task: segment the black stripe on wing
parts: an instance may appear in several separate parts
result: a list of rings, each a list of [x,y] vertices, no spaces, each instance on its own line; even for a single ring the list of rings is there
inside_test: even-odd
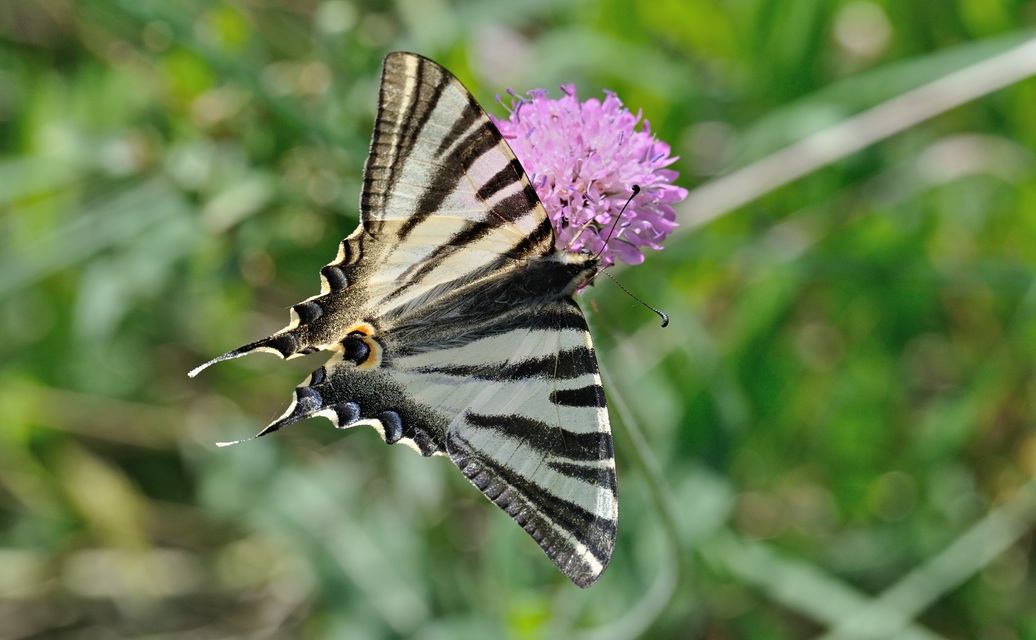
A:
[[[432,373],[461,378],[476,378],[486,380],[521,380],[536,377],[558,379],[572,379],[587,373],[586,363],[592,354],[586,347],[581,346],[563,350],[555,354],[506,363],[492,362],[475,365],[463,365],[447,363],[440,365],[423,367],[413,370],[418,373]]]
[[[515,414],[503,415],[476,414],[468,412],[464,416],[467,423],[475,427],[494,430],[495,435],[528,444],[539,454],[563,460],[578,461],[600,461],[612,459],[613,454],[613,441],[610,433],[599,431],[579,433],[570,431],[561,426],[546,423]]]
[[[478,163],[489,163],[489,168],[499,165],[485,184],[476,186],[476,198],[485,203],[502,190],[520,183],[520,189],[491,206],[487,204],[483,222],[494,225],[515,221],[539,206],[539,201],[521,166],[493,123],[471,95],[454,76],[434,63],[415,54],[393,53],[385,58],[378,114],[365,175],[365,186],[361,201],[366,230],[376,234],[381,230],[379,215],[389,194],[395,190],[404,171],[411,167],[408,177],[423,175],[420,193],[413,212],[398,230],[398,240],[405,240],[416,227],[441,210],[445,201]],[[444,133],[439,127],[448,122],[450,129]],[[463,244],[459,239],[450,244]]]
[[[520,525],[540,546],[553,563],[577,585],[586,588],[595,582],[610,560],[615,541],[617,521],[610,517],[599,516],[570,501],[561,498],[552,493],[549,487],[542,486],[479,452],[464,438],[452,432],[447,435],[447,450],[450,457],[469,481]],[[597,476],[598,484],[606,483],[608,491],[615,492],[614,473],[605,468],[599,468]]]
[[[321,289],[321,295],[332,292],[341,291],[350,285],[349,272],[350,268],[357,264],[363,252],[361,239],[351,236],[340,241],[338,254],[334,260],[321,268],[320,272],[322,284]]]
[[[455,135],[467,130],[477,123],[480,115],[484,122],[472,131],[463,139],[448,138],[443,140],[443,146],[448,144],[454,148],[450,155],[442,156],[442,146],[435,157],[416,159],[434,163],[437,168],[436,172],[430,174],[413,214],[401,227],[398,234],[400,240],[405,240],[416,227],[440,210],[447,197],[455,191],[458,183],[466,178],[466,173],[482,155],[492,150],[501,138],[491,123],[471,96],[468,96],[469,100],[468,107],[458,115],[458,119],[451,134]],[[401,161],[406,162],[411,160],[409,155]]]
[[[574,389],[558,389],[553,391],[550,396],[550,401],[557,405],[573,407],[605,407],[605,399],[603,387],[599,384],[595,383]]]
[[[602,471],[599,466],[581,464],[552,460],[547,462],[547,466],[551,469],[562,475],[580,480],[589,483],[596,483],[601,481]],[[615,493],[613,486],[613,496]]]
[[[497,259],[487,263],[476,269],[461,273],[452,273],[453,277],[443,291],[453,290],[470,282],[493,276],[512,269],[520,262],[528,265],[528,261],[554,253],[555,248],[553,230],[549,220],[544,217],[532,233],[523,237]],[[500,225],[484,223],[472,224],[468,229],[449,238],[425,260],[415,264],[399,276],[403,284],[382,299],[382,304],[388,304],[395,298],[422,284],[422,278],[436,270],[451,256],[462,251],[476,243]]]
[[[490,180],[479,186],[475,194],[484,203],[493,195],[515,184],[521,184],[523,188],[497,203],[486,206],[486,222],[496,225],[517,220],[539,206],[539,200],[523,169],[495,126],[474,99],[468,94],[468,103],[462,112],[458,114],[454,127],[431,158],[421,159],[433,163],[437,170],[429,176],[428,184],[418,203],[416,211],[399,230],[399,237],[402,241],[420,224],[440,209],[444,201],[469,174],[478,162],[501,164],[499,168]]]

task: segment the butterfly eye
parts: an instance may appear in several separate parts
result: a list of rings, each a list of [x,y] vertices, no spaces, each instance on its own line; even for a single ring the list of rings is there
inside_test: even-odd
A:
[[[367,362],[371,352],[371,349],[365,341],[366,336],[359,332],[353,332],[342,340],[343,352],[343,359],[353,362],[357,367]]]

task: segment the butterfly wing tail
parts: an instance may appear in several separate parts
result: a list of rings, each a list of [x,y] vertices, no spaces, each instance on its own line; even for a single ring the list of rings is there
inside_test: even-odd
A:
[[[223,361],[237,358],[255,352],[267,352],[276,354],[283,359],[287,359],[313,352],[317,348],[310,347],[301,340],[298,331],[286,329],[276,334],[232,350],[208,361],[190,371],[187,375],[192,378],[213,364]]]
[[[325,349],[333,348],[342,337],[340,329],[341,320],[335,321],[331,319],[350,306],[349,297],[351,290],[347,289],[349,282],[346,272],[347,267],[355,262],[362,251],[358,241],[352,235],[341,242],[336,258],[321,270],[321,293],[291,307],[289,324],[275,334],[227,352],[191,370],[187,375],[192,378],[215,363],[240,357],[255,352],[267,352],[275,354],[284,359],[290,359]]]
[[[325,400],[327,375],[325,366],[313,371],[294,391],[291,403],[284,413],[255,435],[241,440],[217,443],[217,446],[228,446],[252,440],[307,418],[319,415],[327,416],[336,427],[343,428],[357,423],[360,419],[358,404],[351,402],[345,402],[330,404]],[[256,345],[264,346],[268,349],[280,354],[280,350],[265,345],[268,339],[237,349],[215,359],[191,372],[193,374],[212,363],[241,356],[259,349]]]

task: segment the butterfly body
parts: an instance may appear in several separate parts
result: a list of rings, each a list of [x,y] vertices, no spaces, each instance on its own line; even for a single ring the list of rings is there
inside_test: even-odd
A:
[[[368,423],[390,444],[404,443],[424,455],[446,455],[477,488],[524,528],[563,572],[583,588],[595,581],[610,559],[616,532],[617,498],[613,453],[604,393],[586,322],[572,295],[597,271],[597,257],[557,249],[551,224],[522,168],[496,128],[460,82],[435,63],[414,54],[392,53],[385,60],[377,121],[365,173],[360,226],[340,244],[337,258],[321,270],[321,293],[292,307],[290,324],[276,334],[230,352],[205,364],[264,350],[288,359],[319,350],[333,351],[333,357],[296,388],[290,408],[259,435],[312,416],[324,416],[341,428]]]

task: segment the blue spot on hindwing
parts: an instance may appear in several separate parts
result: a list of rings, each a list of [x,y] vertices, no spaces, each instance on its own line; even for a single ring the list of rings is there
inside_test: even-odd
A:
[[[337,422],[336,426],[343,429],[349,427],[360,419],[360,408],[358,404],[354,402],[346,402],[334,405],[334,409],[337,417]]]
[[[383,427],[385,440],[388,444],[394,444],[402,438],[403,434],[403,425],[399,414],[394,411],[385,411],[379,414],[378,418]]]

